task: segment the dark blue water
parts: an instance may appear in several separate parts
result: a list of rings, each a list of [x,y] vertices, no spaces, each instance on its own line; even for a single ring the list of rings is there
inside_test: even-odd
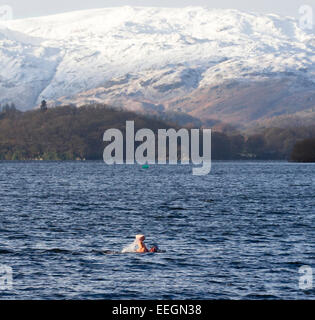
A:
[[[306,264],[314,268],[315,236],[315,165],[261,162],[216,162],[210,175],[202,177],[192,176],[191,166],[153,166],[147,171],[138,166],[122,166],[110,167],[101,162],[35,162],[17,163],[0,162],[0,264],[11,266],[13,270],[13,290],[0,291],[0,298],[5,299],[315,299],[315,289],[304,291],[299,289],[299,267]],[[147,244],[157,243],[166,253],[154,254],[104,254],[107,250],[118,251],[131,242],[137,233],[144,233],[147,237]]]

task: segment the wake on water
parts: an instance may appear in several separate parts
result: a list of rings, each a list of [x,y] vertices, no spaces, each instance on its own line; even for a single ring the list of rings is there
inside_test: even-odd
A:
[[[133,253],[137,252],[138,246],[137,240],[134,240],[133,242],[126,246],[125,246],[121,252],[122,253]],[[156,248],[156,252],[155,250],[154,253],[164,253],[165,251],[159,249],[159,248],[156,244],[152,245]]]
[[[131,243],[123,248],[122,251],[117,251],[105,250],[101,252],[104,254],[120,254],[129,253],[133,253],[137,252],[137,249],[138,245],[136,240]]]
[[[128,245],[123,248],[122,253],[132,253],[137,251],[137,246],[138,248],[137,242],[136,240],[134,241]]]

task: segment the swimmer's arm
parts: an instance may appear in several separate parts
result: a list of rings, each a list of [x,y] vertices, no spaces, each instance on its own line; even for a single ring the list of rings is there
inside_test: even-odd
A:
[[[139,243],[139,248],[138,252],[149,252],[147,248],[144,243]]]

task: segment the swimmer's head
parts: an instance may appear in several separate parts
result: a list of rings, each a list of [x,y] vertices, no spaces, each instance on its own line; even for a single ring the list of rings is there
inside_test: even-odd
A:
[[[141,235],[137,235],[136,238],[136,240],[140,241],[144,241],[145,240],[145,236],[140,234]]]

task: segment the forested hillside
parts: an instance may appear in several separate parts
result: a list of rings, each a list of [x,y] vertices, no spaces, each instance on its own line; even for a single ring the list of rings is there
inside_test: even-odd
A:
[[[115,109],[105,105],[91,105],[78,108],[74,106],[67,106],[48,109],[23,112],[16,110],[14,106],[6,105],[0,113],[0,160],[101,160],[104,148],[103,135],[106,130],[112,128],[120,129],[124,133],[126,121],[135,120],[136,130],[147,127],[157,133],[157,129],[180,128],[176,124],[163,121],[154,116],[144,116],[131,112]],[[219,132],[213,132],[212,139],[212,156],[214,160],[260,159],[264,160],[289,159],[295,144],[303,139],[315,137],[315,128],[311,127],[301,128],[280,129],[274,128],[266,129],[255,134],[247,135],[236,132],[225,133]]]

